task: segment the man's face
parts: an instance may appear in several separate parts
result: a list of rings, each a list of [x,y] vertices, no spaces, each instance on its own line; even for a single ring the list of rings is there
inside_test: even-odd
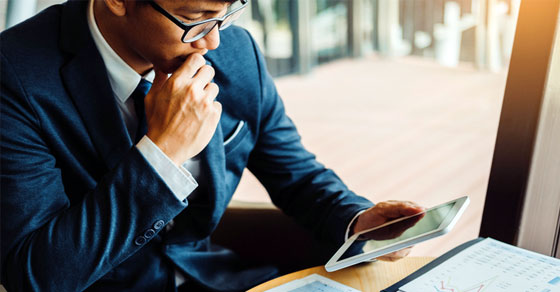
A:
[[[182,43],[181,38],[184,31],[174,23],[157,11],[147,3],[138,4],[134,1],[126,1],[127,15],[126,28],[122,36],[126,41],[129,48],[133,53],[151,64],[157,69],[167,73],[172,73],[184,62],[188,55],[195,53],[205,54],[209,50],[217,49],[220,41],[218,28],[216,27],[202,39],[189,43]],[[185,23],[190,23],[224,15],[230,4],[224,1],[216,0],[155,0],[158,4],[168,12]]]

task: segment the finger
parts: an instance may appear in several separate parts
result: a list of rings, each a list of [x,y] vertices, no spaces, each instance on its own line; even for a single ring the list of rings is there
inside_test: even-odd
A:
[[[402,216],[400,208],[400,203],[398,202],[381,202],[376,205],[374,209],[377,214],[385,218],[397,218]]]
[[[378,257],[379,260],[388,261],[395,261],[403,258],[409,255],[412,249],[412,247],[410,247],[391,253],[387,254],[381,257]]]
[[[421,207],[417,206],[413,206],[407,205],[409,206],[403,206],[403,208],[401,208],[400,213],[404,216],[409,216],[417,214],[422,212],[426,210],[425,209]]]
[[[377,257],[377,259],[382,261],[389,262],[393,262],[399,259],[396,259],[398,258],[387,256],[387,255],[385,256]]]
[[[391,257],[387,256],[380,256],[382,257],[378,257],[377,259],[382,261],[389,262],[394,262],[400,259],[400,258]]]
[[[214,101],[214,100],[217,96],[219,92],[219,88],[217,84],[213,83],[208,83],[204,89],[206,98],[210,101]]]
[[[410,208],[421,209],[421,210],[425,210],[425,208],[414,202],[410,201],[402,201],[407,204],[408,204]]]
[[[221,116],[222,110],[222,104],[219,102],[215,101],[214,100],[213,105],[215,109],[218,114],[218,121]]]
[[[412,201],[400,200],[388,200],[384,202],[393,203],[403,203],[408,204],[412,206],[415,206],[419,207],[421,206],[416,203]]]
[[[413,247],[411,246],[412,247],[408,247],[395,252],[397,256],[401,256],[402,257],[408,256],[412,250]]]
[[[196,73],[200,68],[206,64],[204,57],[200,54],[196,53],[192,53],[194,54],[189,55],[185,61],[173,74],[171,78],[176,82],[180,84],[186,84]]]
[[[155,77],[149,92],[145,98],[146,110],[147,112],[151,106],[153,99],[154,95],[162,88],[168,78],[168,75],[162,71],[155,69],[154,68],[155,73]]]
[[[410,201],[409,201],[390,200],[386,202],[393,204],[397,204],[403,206],[403,208],[407,208],[420,210],[424,210],[425,208],[414,202]]]
[[[423,211],[423,208],[417,205],[408,203],[410,202],[398,201],[389,201],[385,202],[378,203],[377,213],[382,216],[388,218],[396,218],[404,216],[408,216],[416,214]]]
[[[219,110],[220,113],[222,110],[222,104],[220,102],[216,101],[214,101],[214,105],[217,110]]]
[[[159,90],[163,85],[168,78],[168,74],[164,73],[164,72],[157,69],[154,69],[155,73],[155,77],[152,84],[151,90]]]
[[[215,72],[214,68],[208,65],[205,65],[201,67],[193,78],[193,83],[194,85],[199,87],[200,88],[205,88],[212,80],[214,78]]]

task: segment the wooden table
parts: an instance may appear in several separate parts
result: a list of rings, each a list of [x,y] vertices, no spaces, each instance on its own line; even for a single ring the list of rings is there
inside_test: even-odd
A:
[[[330,273],[325,270],[323,266],[314,267],[296,272],[271,280],[253,288],[247,292],[254,292],[265,291],[280,285],[315,273],[331,279],[364,292],[369,291],[373,291],[377,292],[397,282],[434,259],[431,257],[407,257],[395,262],[385,262],[381,261],[359,265]]]

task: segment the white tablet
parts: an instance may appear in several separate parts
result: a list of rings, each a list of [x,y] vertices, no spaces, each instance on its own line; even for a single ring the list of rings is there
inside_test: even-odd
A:
[[[469,202],[469,198],[465,196],[455,200],[439,205],[414,215],[400,218],[386,223],[382,225],[355,234],[348,239],[325,265],[325,269],[330,272],[335,271],[356,264],[405,248],[426,240],[442,235],[450,231],[458,220],[466,208]]]

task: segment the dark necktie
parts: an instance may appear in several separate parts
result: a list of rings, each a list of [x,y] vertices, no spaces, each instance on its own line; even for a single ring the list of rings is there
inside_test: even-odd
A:
[[[146,134],[148,129],[147,126],[146,116],[145,112],[144,99],[153,84],[142,78],[139,84],[130,97],[134,100],[134,104],[138,122],[135,138],[135,144],[138,143],[141,138]]]

